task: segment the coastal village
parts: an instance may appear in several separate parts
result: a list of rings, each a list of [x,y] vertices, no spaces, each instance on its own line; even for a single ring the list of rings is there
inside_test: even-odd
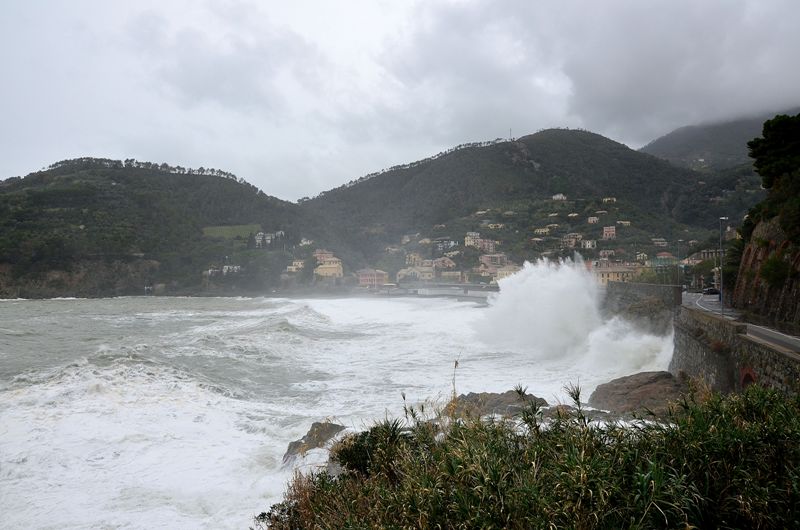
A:
[[[296,257],[283,271],[281,284],[292,285],[301,276],[320,286],[357,286],[368,290],[406,284],[495,284],[521,270],[521,259],[516,259],[504,248],[507,244],[500,235],[517,213],[513,211],[497,211],[483,208],[471,216],[480,230],[467,231],[457,237],[443,236],[430,237],[420,233],[404,234],[395,245],[385,246],[384,253],[395,266],[395,270],[383,270],[377,266],[348,271],[345,264],[333,251],[317,247],[307,258]],[[585,206],[580,212],[564,193],[558,193],[549,198],[553,209],[529,232],[526,243],[531,252],[524,259],[571,257],[578,253],[599,285],[605,285],[609,282],[627,282],[648,275],[666,274],[675,271],[687,272],[702,262],[717,262],[720,250],[694,239],[673,241],[655,234],[646,239],[625,237],[636,228],[631,220],[621,218],[616,197],[602,197],[594,202],[603,206],[587,212]],[[711,275],[696,274],[680,280],[697,289],[718,284],[719,266],[706,271]],[[272,242],[284,237],[283,231],[272,234],[256,233],[255,242]],[[739,237],[734,229],[728,225],[720,236],[726,240]],[[303,238],[298,245],[300,249],[313,247],[316,242]],[[431,227],[431,233],[446,232],[448,227],[442,224]]]

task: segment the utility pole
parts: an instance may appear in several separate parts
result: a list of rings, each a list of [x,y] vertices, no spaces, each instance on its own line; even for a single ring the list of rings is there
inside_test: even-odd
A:
[[[729,217],[719,217],[719,269],[720,281],[719,292],[720,310],[721,316],[724,316],[724,308],[723,285],[723,254],[722,231],[722,221],[728,221]]]

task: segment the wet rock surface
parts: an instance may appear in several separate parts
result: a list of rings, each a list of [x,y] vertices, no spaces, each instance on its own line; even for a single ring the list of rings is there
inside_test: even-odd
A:
[[[323,447],[340,432],[345,429],[345,426],[329,422],[314,422],[308,432],[300,439],[289,443],[287,450],[283,458],[284,464],[312,449]]]
[[[544,399],[528,393],[521,395],[514,389],[503,393],[471,393],[459,395],[455,401],[455,415],[484,416],[488,415],[513,416],[517,415],[526,407],[533,403],[540,407],[546,407],[549,403]]]
[[[688,386],[686,382],[678,379],[670,373],[665,371],[657,372],[643,372],[619,378],[598,386],[589,399],[589,406],[596,408],[606,410],[616,414],[643,413],[650,411],[659,416],[665,415],[668,411],[670,404],[677,401],[688,392]]]

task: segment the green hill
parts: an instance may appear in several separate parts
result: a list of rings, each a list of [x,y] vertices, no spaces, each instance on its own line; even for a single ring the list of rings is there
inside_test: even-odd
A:
[[[192,170],[142,162],[84,158],[56,163],[45,170],[0,182],[0,296],[92,296],[142,293],[144,286],[162,286],[167,293],[259,293],[281,285],[281,272],[294,259],[308,259],[314,247],[327,247],[343,260],[347,273],[368,264],[393,272],[404,266],[406,253],[418,252],[427,258],[442,256],[443,245],[459,243],[463,251],[454,261],[466,272],[477,265],[478,250],[461,246],[466,232],[477,231],[518,263],[543,256],[568,255],[574,250],[561,243],[571,233],[597,242],[597,248],[585,249],[585,257],[598,257],[601,251],[615,251],[617,259],[630,260],[640,251],[653,255],[666,249],[678,256],[688,254],[693,241],[711,240],[721,215],[736,220],[763,197],[759,178],[748,165],[705,174],[682,168],[587,131],[552,129],[511,141],[499,140],[459,146],[431,158],[381,171],[295,204],[276,199],[226,172],[204,169]],[[303,276],[288,278],[284,285],[306,284],[314,279],[310,269]],[[602,240],[604,226],[616,226],[616,240]],[[254,235],[260,231],[275,235],[267,243],[255,242]],[[547,237],[534,237],[537,229],[552,227]],[[664,238],[669,246],[656,246],[651,238]],[[299,246],[302,237],[314,240],[314,245]],[[562,193],[566,200],[553,200]]]
[[[402,234],[419,232],[424,235],[462,237],[465,230],[478,230],[488,217],[508,226],[501,235],[519,248],[521,258],[534,256],[535,252],[524,253],[522,244],[536,227],[548,223],[549,214],[559,213],[561,232],[580,231],[597,238],[602,225],[587,226],[587,217],[599,210],[607,210],[609,215],[600,222],[631,221],[633,228],[627,233],[649,244],[649,237],[681,238],[706,237],[722,214],[738,219],[762,196],[757,193],[759,179],[748,170],[708,175],[676,167],[655,157],[634,151],[619,143],[586,131],[554,129],[544,131],[512,141],[500,141],[464,146],[422,161],[390,169],[331,190],[301,204],[303,211],[316,214],[342,229],[342,239],[350,246],[362,249],[367,257],[375,257],[388,242],[397,242]],[[567,202],[553,202],[552,196],[559,193],[567,195]],[[611,205],[603,203],[603,197],[613,197],[617,200]],[[489,212],[480,219],[473,214],[479,210]],[[444,225],[446,229],[437,231],[432,227]],[[509,210],[515,215],[502,216]],[[579,214],[569,219],[570,212]]]
[[[254,253],[248,233],[231,232],[230,227],[243,226],[252,232],[261,227],[268,232],[284,231],[283,241],[293,243],[298,236],[301,224],[296,206],[269,196],[229,174],[215,170],[188,170],[130,160],[124,162],[101,159],[78,159],[57,163],[42,171],[0,182],[0,263],[6,284],[27,286],[30,296],[64,289],[63,295],[83,295],[140,293],[145,284],[164,282],[171,284],[173,292],[195,288],[201,281],[201,270],[228,265],[248,265],[249,274],[284,266],[286,259],[270,256],[277,264],[267,264],[269,252]],[[250,278],[250,283],[264,288],[267,277]],[[121,283],[109,277],[127,275],[135,278]],[[48,278],[55,270],[65,274],[56,275],[54,286]]]
[[[642,148],[642,152],[665,159],[678,166],[701,170],[715,170],[728,168],[744,164],[750,165],[751,161],[748,156],[747,143],[751,139],[760,135],[763,123],[777,114],[773,112],[757,116],[716,123],[681,127],[651,142]],[[796,114],[800,109],[799,107],[781,114]]]

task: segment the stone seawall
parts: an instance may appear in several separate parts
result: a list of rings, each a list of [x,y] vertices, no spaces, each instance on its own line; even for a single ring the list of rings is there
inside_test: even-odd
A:
[[[609,282],[606,287],[606,293],[603,308],[608,315],[619,315],[632,322],[645,331],[661,335],[666,335],[671,331],[673,314],[676,307],[680,305],[682,294],[680,286],[629,282]]]
[[[790,393],[796,393],[800,388],[800,357],[794,353],[751,336],[747,335],[747,325],[728,320],[718,315],[690,308],[680,307],[674,320],[674,350],[669,369],[676,376],[685,375],[702,378],[715,390],[723,392],[740,392],[750,384],[755,382]]]

